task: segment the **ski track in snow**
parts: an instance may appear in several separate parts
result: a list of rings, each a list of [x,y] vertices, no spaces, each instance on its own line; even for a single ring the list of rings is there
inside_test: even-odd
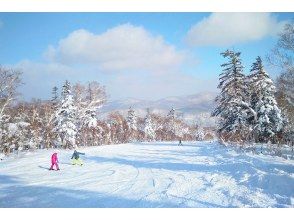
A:
[[[70,162],[72,151],[62,150],[58,151],[61,171],[48,171],[50,164],[50,158],[54,150],[39,150],[32,152],[25,152],[10,156],[0,162],[0,207],[294,207],[294,161],[267,155],[258,155],[251,153],[242,153],[232,149],[223,147],[214,142],[190,142],[180,147],[174,142],[156,142],[154,143],[141,143],[114,145],[82,148],[78,150],[87,153],[81,158],[85,161],[83,166],[73,166]]]

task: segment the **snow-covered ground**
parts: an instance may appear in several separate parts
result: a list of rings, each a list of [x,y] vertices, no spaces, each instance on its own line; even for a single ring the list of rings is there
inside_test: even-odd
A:
[[[59,156],[61,171],[48,171],[51,154],[54,150],[41,150],[19,154],[0,161],[0,207],[294,207],[294,160],[287,160],[282,158],[248,153],[239,153],[234,150],[222,147],[215,143],[203,142],[183,143],[186,145],[180,147],[175,143],[160,142],[162,143],[147,143],[127,144],[84,148],[78,150],[87,153],[83,158],[85,163],[83,167],[70,165],[71,150],[59,150]]]

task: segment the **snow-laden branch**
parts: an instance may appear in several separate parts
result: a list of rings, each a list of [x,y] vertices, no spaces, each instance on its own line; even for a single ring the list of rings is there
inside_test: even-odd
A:
[[[254,122],[257,122],[257,115],[256,111],[249,106],[249,104],[243,101],[238,101],[238,102],[233,100],[228,103],[230,104],[234,104],[244,107],[249,110],[252,114],[254,118]]]

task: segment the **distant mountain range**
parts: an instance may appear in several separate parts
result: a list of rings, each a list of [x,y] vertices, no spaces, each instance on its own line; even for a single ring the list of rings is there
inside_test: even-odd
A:
[[[101,117],[106,117],[110,113],[116,111],[120,112],[121,114],[126,115],[129,107],[133,108],[138,116],[143,117],[146,115],[146,109],[149,108],[151,112],[156,113],[163,114],[167,114],[173,107],[176,111],[177,116],[182,118],[189,123],[196,123],[200,124],[204,126],[209,126],[214,124],[214,119],[209,116],[214,107],[214,100],[216,96],[216,93],[210,92],[204,92],[196,94],[185,96],[175,96],[164,98],[155,101],[141,100],[143,99],[128,98],[120,100],[108,101],[99,111]]]

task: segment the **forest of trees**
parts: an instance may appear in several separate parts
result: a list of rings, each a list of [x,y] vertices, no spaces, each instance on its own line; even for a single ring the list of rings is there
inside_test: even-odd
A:
[[[20,102],[16,100],[17,96],[17,89],[21,84],[21,72],[10,69],[0,68],[0,76],[6,81],[1,86],[1,105],[0,150],[8,153],[17,150],[43,148],[73,148],[76,146],[90,146],[106,144],[115,144],[139,141],[153,141],[157,140],[161,141],[180,140],[195,140],[212,139],[214,134],[211,129],[201,128],[197,125],[193,126],[189,125],[176,116],[174,108],[166,115],[153,114],[147,109],[145,118],[136,117],[136,112],[130,107],[126,118],[118,112],[111,112],[106,119],[100,118],[98,111],[106,101],[106,95],[105,88],[96,82],[91,82],[85,85],[80,83],[71,85],[69,81],[66,81],[60,91],[56,86],[52,90],[52,99],[47,101],[37,100],[33,100],[30,102]]]

